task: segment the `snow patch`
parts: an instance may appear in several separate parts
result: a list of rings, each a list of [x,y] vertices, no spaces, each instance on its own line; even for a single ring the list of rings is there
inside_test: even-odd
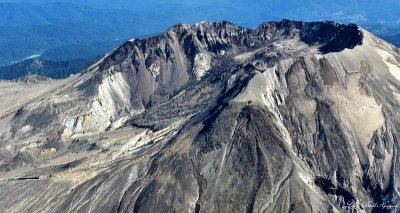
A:
[[[195,74],[197,78],[197,80],[200,80],[211,67],[211,62],[210,58],[207,54],[203,53],[200,53],[195,56],[193,68]]]
[[[36,54],[26,57],[24,60],[34,59],[39,57],[43,54],[39,53],[41,54]]]
[[[24,126],[24,127],[19,130],[24,133],[28,132],[32,130],[32,126],[28,125]]]
[[[384,50],[380,49],[376,48],[378,49],[375,49],[378,54],[379,54],[386,65],[387,66],[390,73],[392,75],[398,80],[400,80],[400,65],[394,57],[393,55],[388,52]]]
[[[149,70],[152,76],[155,78],[160,75],[160,65],[156,62],[152,64],[151,65],[149,68]]]

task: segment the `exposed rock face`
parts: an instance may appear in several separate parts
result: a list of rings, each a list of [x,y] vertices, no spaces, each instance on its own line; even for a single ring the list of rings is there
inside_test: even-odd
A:
[[[255,29],[247,29],[225,22],[176,25],[161,35],[145,39],[131,40],[106,56],[80,75],[61,81],[27,83],[23,82],[1,82],[0,107],[0,192],[0,211],[19,212],[254,212],[349,212],[398,211],[394,206],[400,206],[398,163],[400,120],[400,51],[355,25],[343,25],[332,22],[305,22],[285,20],[263,24]]]

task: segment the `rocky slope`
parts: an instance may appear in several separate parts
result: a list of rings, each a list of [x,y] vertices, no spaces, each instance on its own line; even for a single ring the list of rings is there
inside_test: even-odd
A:
[[[400,205],[398,163],[400,116],[400,51],[355,25],[343,25],[333,22],[307,22],[283,20],[265,23],[254,29],[246,29],[227,22],[183,24],[172,27],[165,33],[146,39],[130,40],[91,66],[83,74],[59,81],[45,79],[34,81],[0,82],[0,191],[0,211],[11,212],[293,212],[355,212],[396,211],[395,206]]]

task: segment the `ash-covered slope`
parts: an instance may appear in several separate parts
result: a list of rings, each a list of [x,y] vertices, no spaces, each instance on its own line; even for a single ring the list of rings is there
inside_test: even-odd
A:
[[[305,22],[284,20],[265,23],[254,29],[246,29],[227,22],[207,23],[174,26],[161,35],[145,39],[129,41],[94,64],[84,74],[64,80],[29,83],[21,82],[3,82],[0,107],[0,191],[0,211],[21,212],[257,212],[366,212],[388,210],[381,207],[371,208],[369,204],[399,205],[398,160],[400,117],[400,51],[355,25],[343,25],[332,22]]]

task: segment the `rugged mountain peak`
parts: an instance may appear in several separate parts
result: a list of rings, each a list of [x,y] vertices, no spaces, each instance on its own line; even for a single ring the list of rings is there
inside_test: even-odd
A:
[[[107,69],[107,63],[113,65],[112,61],[119,62],[114,58],[118,55],[128,55],[129,51],[133,51],[138,50],[148,57],[152,57],[149,52],[156,52],[168,59],[167,55],[171,54],[169,46],[176,42],[180,45],[184,52],[186,57],[193,60],[195,53],[205,51],[217,54],[222,51],[226,52],[236,47],[245,48],[254,48],[262,46],[277,40],[292,39],[296,37],[310,46],[317,45],[322,53],[336,52],[344,50],[346,48],[352,48],[362,43],[363,36],[357,25],[352,24],[344,25],[332,21],[316,22],[309,22],[286,20],[278,22],[268,22],[264,23],[255,29],[248,29],[238,26],[226,21],[214,22],[215,23],[203,22],[191,25],[187,24],[178,24],[168,29],[165,33],[145,39],[137,39],[126,43],[118,49],[105,60],[101,69]],[[163,44],[166,49],[161,49],[153,50],[154,46],[159,46]]]
[[[203,80],[209,81],[216,78],[220,75],[232,75],[230,70],[221,71],[220,65],[231,67],[247,67],[246,69],[255,69],[264,70],[277,65],[280,61],[291,59],[295,60],[312,55],[321,55],[336,52],[362,44],[363,35],[360,29],[355,25],[344,25],[334,22],[308,22],[284,20],[279,22],[267,22],[254,29],[244,28],[225,21],[211,23],[205,22],[190,25],[186,24],[179,24],[168,29],[165,33],[145,39],[132,39],[110,53],[90,67],[73,87],[67,88],[94,99],[93,103],[86,110],[88,114],[101,117],[102,122],[85,122],[87,115],[76,116],[72,112],[71,117],[64,119],[64,124],[67,128],[64,135],[95,131],[103,131],[109,128],[121,126],[125,122],[145,110],[164,103],[168,101],[178,93]]]
[[[0,171],[0,188],[7,196],[0,200],[0,208],[8,208],[17,211],[59,211],[154,212],[166,210],[181,212],[290,212],[381,211],[380,207],[366,207],[361,204],[375,203],[400,206],[398,155],[400,136],[400,57],[398,49],[354,25],[344,25],[334,22],[307,22],[284,20],[280,22],[267,22],[254,29],[246,29],[227,22],[203,23],[191,25],[176,25],[163,34],[145,39],[130,40],[95,63],[83,73],[58,82],[47,82],[35,85],[18,84],[20,90],[2,90],[0,105],[0,151]],[[28,93],[29,99],[19,98]],[[7,82],[2,88],[11,87]]]
[[[102,60],[97,69],[101,71],[112,70],[127,72],[133,71],[141,73],[139,77],[148,85],[154,84],[153,91],[143,91],[145,96],[153,95],[158,86],[162,86],[167,93],[175,92],[181,89],[189,82],[201,79],[212,66],[213,59],[225,59],[240,55],[245,52],[267,53],[279,51],[282,55],[294,55],[299,53],[298,49],[316,49],[315,53],[319,52],[323,54],[342,51],[346,48],[352,48],[362,43],[363,36],[357,25],[342,25],[335,22],[308,22],[284,20],[280,22],[267,22],[254,29],[247,29],[225,21],[211,23],[205,22],[191,25],[181,24],[169,28],[165,33],[145,39],[135,39],[126,43]],[[174,67],[180,67],[181,73],[173,72]],[[301,48],[302,43],[306,44],[310,48]],[[287,48],[278,43],[287,43]],[[171,79],[171,74],[176,74],[173,81]]]
[[[63,136],[72,135],[79,133],[103,131],[121,126],[129,119],[145,110],[164,103],[172,99],[178,93],[202,81],[214,81],[221,75],[231,75],[231,70],[221,69],[221,66],[232,67],[246,67],[251,70],[256,69],[263,70],[275,66],[281,61],[288,59],[298,60],[302,57],[313,55],[320,55],[352,48],[362,43],[363,33],[354,25],[343,25],[333,22],[307,22],[284,20],[280,22],[267,22],[254,29],[244,28],[225,21],[211,23],[205,22],[190,25],[180,24],[169,28],[165,33],[145,39],[132,39],[110,53],[90,67],[73,87],[68,88],[89,97],[94,100],[89,106],[78,110],[87,112],[79,116],[71,110],[71,115],[64,119],[63,123],[67,128],[59,131],[64,132]],[[88,115],[98,117],[102,122],[86,122]]]

